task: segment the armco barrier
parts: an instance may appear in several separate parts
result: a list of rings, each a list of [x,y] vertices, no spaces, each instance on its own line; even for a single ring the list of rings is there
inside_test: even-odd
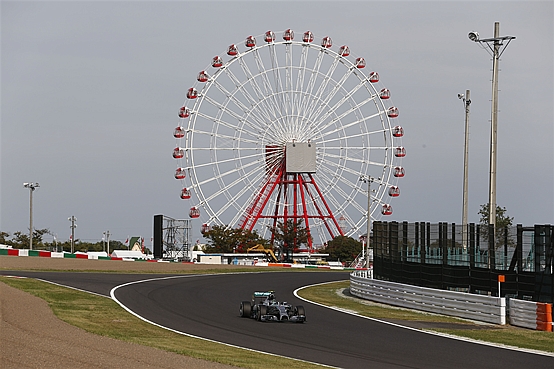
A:
[[[513,299],[509,299],[509,308],[510,324],[516,326],[543,331],[553,332],[552,313],[552,304]]]
[[[362,276],[360,270],[350,274],[350,291],[353,295],[367,300],[413,309],[497,324],[506,325],[506,299],[502,298],[479,295],[420,287],[373,279]]]

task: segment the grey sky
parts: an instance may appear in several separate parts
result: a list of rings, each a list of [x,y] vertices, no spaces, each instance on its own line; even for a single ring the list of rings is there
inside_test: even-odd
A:
[[[188,206],[179,198],[180,184],[172,177],[176,165],[170,154],[176,142],[171,134],[178,121],[176,114],[198,72],[206,66],[214,55],[223,55],[229,43],[241,44],[246,36],[292,28],[298,35],[310,29],[318,39],[328,35],[338,44],[348,44],[353,54],[365,57],[369,68],[380,73],[382,83],[392,91],[394,103],[400,110],[399,123],[405,128],[406,176],[400,183],[402,194],[394,203],[394,214],[386,220],[461,222],[464,127],[464,106],[456,94],[471,90],[469,189],[469,222],[478,222],[479,205],[488,202],[489,139],[492,60],[488,52],[466,38],[469,31],[476,30],[484,38],[493,36],[494,21],[500,21],[500,35],[516,36],[500,60],[499,96],[497,204],[506,208],[517,224],[554,223],[553,64],[554,2],[275,2],[1,2],[1,194],[0,230],[8,232],[27,231],[29,224],[29,191],[22,186],[22,182],[39,182],[41,186],[34,194],[34,227],[50,229],[61,240],[69,238],[70,215],[77,216],[76,238],[99,242],[103,231],[110,230],[112,238],[123,241],[129,236],[151,237],[153,214],[163,214],[176,218],[188,218]],[[194,239],[200,238],[200,220],[194,222]]]

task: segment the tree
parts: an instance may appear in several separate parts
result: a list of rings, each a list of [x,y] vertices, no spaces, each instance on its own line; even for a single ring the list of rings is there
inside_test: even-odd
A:
[[[329,254],[329,259],[335,261],[351,262],[355,259],[362,249],[362,243],[358,241],[351,237],[343,236],[336,236],[335,238],[327,243],[327,245],[322,251]]]
[[[255,231],[246,230],[238,228],[232,228],[225,226],[215,225],[208,231],[203,234],[204,238],[208,239],[209,245],[206,249],[207,252],[214,253],[222,253],[245,252],[249,248],[258,244],[266,245],[269,243],[264,239]]]
[[[282,259],[287,262],[292,262],[292,253],[298,250],[302,244],[307,244],[309,241],[309,237],[307,229],[302,225],[303,221],[302,219],[295,221],[292,219],[288,219],[286,223],[278,222],[276,226],[268,226],[269,229],[273,235],[273,239],[277,243],[280,253]]]
[[[513,224],[513,218],[506,215],[507,210],[497,205],[496,210],[496,217],[495,240],[495,247],[499,247],[504,244],[504,241],[508,235],[509,229]],[[488,241],[489,235],[489,204],[482,204],[478,213],[481,216],[480,221],[480,231],[483,239]]]

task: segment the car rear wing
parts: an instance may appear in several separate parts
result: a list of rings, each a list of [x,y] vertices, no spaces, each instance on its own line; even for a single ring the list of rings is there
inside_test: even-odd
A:
[[[270,295],[274,294],[274,291],[257,291],[253,293],[253,297],[256,298],[261,298],[270,296]]]

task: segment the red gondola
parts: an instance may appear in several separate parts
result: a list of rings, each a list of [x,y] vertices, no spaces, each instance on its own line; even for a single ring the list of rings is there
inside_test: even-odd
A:
[[[332,39],[328,36],[327,36],[323,38],[321,44],[322,47],[329,48],[332,46]]]
[[[294,39],[294,33],[291,29],[287,29],[283,34],[283,40],[288,41],[290,41]]]
[[[185,173],[185,169],[183,168],[177,168],[175,172],[175,179],[184,179],[186,177]]]
[[[238,49],[236,45],[232,44],[228,47],[228,49],[227,54],[231,56],[236,56],[238,53]]]
[[[342,46],[341,46],[338,53],[342,56],[345,57],[350,55],[350,51],[348,46],[344,45]]]
[[[221,58],[222,57],[216,56],[212,59],[212,67],[217,68],[221,67],[223,64],[223,62]]]
[[[184,150],[179,147],[176,147],[173,151],[173,158],[178,159],[183,158],[184,156]]]
[[[189,99],[193,99],[197,98],[198,94],[197,90],[194,88],[189,88],[187,94],[187,98]]]
[[[190,113],[190,110],[184,106],[180,108],[179,113],[179,117],[181,118],[185,118],[189,117]]]
[[[379,81],[379,76],[377,72],[371,72],[369,76],[369,80],[371,83],[375,83]]]
[[[392,213],[392,206],[388,204],[384,204],[382,207],[381,212],[384,215],[391,215]]]
[[[404,147],[400,146],[395,148],[395,156],[398,157],[405,157],[406,155],[406,151]]]
[[[391,186],[388,191],[389,196],[393,197],[397,197],[401,194],[400,193],[399,187],[395,186]]]
[[[211,230],[211,226],[209,224],[205,223],[203,225],[202,223],[201,229],[201,233],[203,234],[210,231]]]
[[[310,31],[306,31],[303,36],[303,42],[307,42],[309,43],[313,42],[314,38],[313,33]]]
[[[209,77],[205,71],[200,71],[197,77],[197,81],[202,82],[207,82]]]
[[[403,127],[399,126],[395,126],[393,129],[393,136],[396,137],[403,137],[404,133]]]
[[[405,176],[405,171],[403,167],[398,166],[394,168],[394,174],[393,172],[394,177],[396,177],[400,178]]]
[[[183,138],[185,136],[185,132],[183,128],[184,127],[177,126],[179,127],[176,127],[173,134],[175,138]]]
[[[190,209],[189,216],[192,218],[198,218],[200,216],[200,212],[198,208],[197,207],[193,207]]]
[[[264,39],[266,43],[274,42],[275,38],[275,33],[269,30],[269,31],[266,32],[265,35]]]
[[[256,46],[256,41],[254,37],[252,36],[248,36],[245,41],[245,43],[246,47],[250,47],[251,48],[255,46]]]
[[[399,117],[398,116],[398,108],[394,107],[390,107],[387,112],[388,117],[393,118]]]
[[[366,62],[364,58],[360,57],[356,59],[355,63],[357,68],[365,68],[366,64]]]
[[[183,199],[190,199],[191,197],[191,193],[189,189],[185,188],[183,188],[181,192],[180,198]]]
[[[390,98],[390,90],[384,88],[380,91],[379,95],[381,99],[385,100]]]

